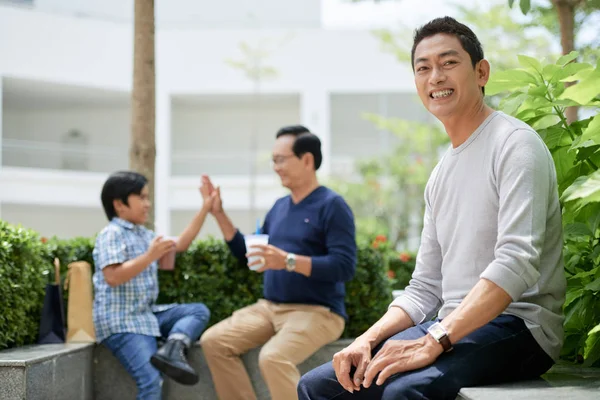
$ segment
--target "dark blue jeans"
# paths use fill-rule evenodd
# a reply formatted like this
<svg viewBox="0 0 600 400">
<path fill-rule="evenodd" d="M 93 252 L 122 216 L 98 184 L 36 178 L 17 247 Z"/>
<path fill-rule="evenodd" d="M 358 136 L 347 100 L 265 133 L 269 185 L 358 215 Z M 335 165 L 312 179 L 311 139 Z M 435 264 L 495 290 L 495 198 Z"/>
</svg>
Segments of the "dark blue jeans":
<svg viewBox="0 0 600 400">
<path fill-rule="evenodd" d="M 157 342 L 156 337 L 130 333 L 119 333 L 110 336 L 102 342 L 116 357 L 134 379 L 138 389 L 137 400 L 160 400 L 162 381 L 160 374 L 150 363 L 150 359 L 157 350 Z M 193 342 L 197 341 L 207 325 L 210 313 L 207 307 L 201 303 L 190 303 L 176 306 L 163 312 L 155 313 L 157 318 L 162 336 L 166 338 L 172 333 L 182 333 L 189 337 Z"/>
<path fill-rule="evenodd" d="M 374 383 L 367 389 L 361 387 L 360 391 L 351 394 L 338 383 L 331 362 L 323 365 L 309 372 L 301 378 L 298 387 L 299 400 L 343 400 L 347 399 L 358 400 L 450 399 L 454 400 L 462 387 L 470 387 L 538 377 L 552 367 L 553 361 L 539 346 L 520 318 L 507 315 L 502 315 L 456 343 L 452 351 L 441 355 L 433 364 L 427 367 L 404 373 L 393 375 L 380 386 Z M 416 339 L 426 334 L 426 329 L 434 322 L 427 322 L 395 335 L 387 340 L 407 340 Z M 382 347 L 383 343 L 374 349 L 373 355 Z"/>
</svg>

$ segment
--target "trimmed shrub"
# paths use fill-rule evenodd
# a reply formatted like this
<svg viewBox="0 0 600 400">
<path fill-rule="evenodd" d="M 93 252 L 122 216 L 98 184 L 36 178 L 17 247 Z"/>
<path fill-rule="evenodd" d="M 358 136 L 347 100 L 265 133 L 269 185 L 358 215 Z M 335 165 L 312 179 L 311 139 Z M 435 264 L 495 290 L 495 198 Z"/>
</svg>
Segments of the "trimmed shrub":
<svg viewBox="0 0 600 400">
<path fill-rule="evenodd" d="M 45 293 L 45 287 L 52 277 L 48 274 L 53 265 L 48 260 L 47 249 L 41 241 L 39 236 L 33 231 L 11 225 L 0 219 L 0 349 L 33 343 L 37 340 L 41 310 Z"/>
<path fill-rule="evenodd" d="M 64 283 L 69 262 L 81 260 L 89 262 L 93 266 L 94 238 L 77 238 L 69 240 L 39 238 L 34 232 L 15 227 L 0 221 L 0 299 L 0 349 L 36 342 L 45 285 L 53 279 L 53 258 L 58 257 L 61 263 L 61 276 Z M 179 303 L 204 302 L 211 311 L 211 325 L 228 317 L 237 309 L 253 303 L 262 296 L 262 275 L 252 271 L 233 257 L 223 240 L 211 239 L 195 241 L 187 252 L 178 254 L 175 271 L 159 271 L 160 291 L 158 303 Z M 349 338 L 359 336 L 383 315 L 392 299 L 391 282 L 387 275 L 386 253 L 374 248 L 367 242 L 359 242 L 357 271 L 354 279 L 346 283 L 346 306 L 349 319 L 342 337 Z M 65 308 L 68 303 L 68 291 L 63 293 Z"/>
</svg>

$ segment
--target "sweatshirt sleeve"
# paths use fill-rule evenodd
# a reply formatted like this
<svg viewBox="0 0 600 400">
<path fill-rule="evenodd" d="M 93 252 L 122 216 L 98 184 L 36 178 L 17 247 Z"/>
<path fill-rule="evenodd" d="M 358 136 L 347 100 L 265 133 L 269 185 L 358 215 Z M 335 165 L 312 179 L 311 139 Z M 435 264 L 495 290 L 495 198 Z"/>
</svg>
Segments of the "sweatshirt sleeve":
<svg viewBox="0 0 600 400">
<path fill-rule="evenodd" d="M 499 199 L 498 228 L 497 240 L 494 252 L 495 258 L 486 268 L 480 277 L 491 281 L 507 292 L 516 302 L 526 290 L 536 284 L 540 276 L 539 269 L 540 257 L 545 237 L 547 211 L 552 188 L 551 179 L 555 179 L 552 159 L 545 145 L 535 132 L 525 129 L 518 129 L 512 133 L 506 141 L 495 164 L 495 175 Z"/>
<path fill-rule="evenodd" d="M 411 279 L 403 294 L 391 303 L 389 307 L 400 307 L 407 313 L 415 325 L 431 319 L 435 316 L 442 304 L 442 275 L 441 271 L 442 261 L 441 249 L 437 238 L 437 234 L 431 211 L 426 190 L 425 201 L 426 204 L 420 246 L 417 253 L 415 269 Z"/>
<path fill-rule="evenodd" d="M 340 197 L 336 197 L 333 202 L 329 213 L 325 221 L 327 254 L 323 256 L 314 256 L 311 260 L 312 264 L 311 279 L 332 282 L 341 282 L 348 281 L 353 278 L 356 269 L 357 255 L 357 249 L 355 235 L 355 226 L 353 213 L 345 201 Z"/>
</svg>

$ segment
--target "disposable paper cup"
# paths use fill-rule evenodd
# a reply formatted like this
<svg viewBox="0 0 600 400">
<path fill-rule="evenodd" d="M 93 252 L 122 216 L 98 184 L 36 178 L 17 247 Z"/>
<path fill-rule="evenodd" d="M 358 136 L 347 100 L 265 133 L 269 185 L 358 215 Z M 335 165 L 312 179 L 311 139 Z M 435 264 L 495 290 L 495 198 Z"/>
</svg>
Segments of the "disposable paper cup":
<svg viewBox="0 0 600 400">
<path fill-rule="evenodd" d="M 250 235 L 246 235 L 244 236 L 246 247 L 247 253 L 251 253 L 256 251 L 259 249 L 252 246 L 259 245 L 267 245 L 268 243 L 269 235 L 263 234 L 254 234 Z M 262 268 L 265 264 L 258 264 L 248 268 L 254 271 Z M 254 257 L 248 257 L 248 263 L 250 264 L 256 260 L 260 260 L 260 257 L 252 256 Z"/>
<path fill-rule="evenodd" d="M 161 257 L 159 261 L 159 268 L 162 270 L 174 270 L 175 264 L 176 252 L 175 248 L 168 252 Z M 174 236 L 165 236 L 162 240 L 171 240 L 177 243 L 178 237 Z"/>
</svg>

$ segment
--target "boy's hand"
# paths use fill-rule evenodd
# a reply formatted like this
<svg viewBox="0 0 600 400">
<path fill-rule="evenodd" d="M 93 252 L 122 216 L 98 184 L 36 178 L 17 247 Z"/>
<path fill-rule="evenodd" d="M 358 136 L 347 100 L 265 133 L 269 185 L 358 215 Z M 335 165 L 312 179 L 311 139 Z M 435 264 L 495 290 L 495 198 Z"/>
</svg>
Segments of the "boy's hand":
<svg viewBox="0 0 600 400">
<path fill-rule="evenodd" d="M 148 250 L 147 254 L 152 261 L 158 260 L 164 255 L 170 251 L 176 250 L 176 243 L 172 240 L 164 240 L 162 236 L 156 236 L 152 241 Z"/>
<path fill-rule="evenodd" d="M 223 211 L 221 198 L 220 193 L 220 187 L 215 188 L 210 179 L 207 175 L 202 175 L 202 184 L 200 188 L 200 192 L 203 198 L 204 204 L 205 206 L 210 205 L 209 210 L 212 214 L 218 213 Z"/>
</svg>

